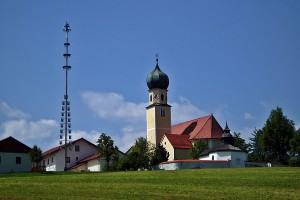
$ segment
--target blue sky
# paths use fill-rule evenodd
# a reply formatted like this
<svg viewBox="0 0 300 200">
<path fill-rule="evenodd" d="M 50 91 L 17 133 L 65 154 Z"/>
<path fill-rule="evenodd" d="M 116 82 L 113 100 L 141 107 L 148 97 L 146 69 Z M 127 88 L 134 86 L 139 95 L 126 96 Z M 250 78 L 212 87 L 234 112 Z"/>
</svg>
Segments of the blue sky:
<svg viewBox="0 0 300 200">
<path fill-rule="evenodd" d="M 146 137 L 146 111 L 148 92 L 146 77 L 155 67 L 155 54 L 159 53 L 159 66 L 169 77 L 170 81 L 168 101 L 172 106 L 172 124 L 204 116 L 213 113 L 223 128 L 227 119 L 232 132 L 240 132 L 243 138 L 248 139 L 255 128 L 262 128 L 271 110 L 277 106 L 282 107 L 286 116 L 300 126 L 300 87 L 300 1 L 255 0 L 251 1 L 224 1 L 220 0 L 208 1 L 193 0 L 189 1 L 168 0 L 164 1 L 143 1 L 139 0 L 123 1 L 68 1 L 64 0 L 42 1 L 0 0 L 0 139 L 12 136 L 30 146 L 36 144 L 44 150 L 58 145 L 61 102 L 64 94 L 64 82 L 65 74 L 62 68 L 65 62 L 62 55 L 64 51 L 65 34 L 62 30 L 67 19 L 72 30 L 70 34 L 70 64 L 72 68 L 69 74 L 69 95 L 71 103 L 73 140 L 82 136 L 94 143 L 103 131 L 112 137 L 121 150 L 126 151 L 134 142 L 135 138 L 142 136 Z"/>
</svg>

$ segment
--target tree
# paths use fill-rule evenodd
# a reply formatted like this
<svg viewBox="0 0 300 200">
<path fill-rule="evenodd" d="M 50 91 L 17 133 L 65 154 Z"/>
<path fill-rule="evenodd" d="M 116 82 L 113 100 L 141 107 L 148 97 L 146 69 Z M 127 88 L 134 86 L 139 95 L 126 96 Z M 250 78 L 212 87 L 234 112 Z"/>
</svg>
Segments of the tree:
<svg viewBox="0 0 300 200">
<path fill-rule="evenodd" d="M 262 137 L 263 133 L 262 130 L 258 129 L 260 130 L 254 130 L 254 132 L 252 134 L 253 138 L 250 138 L 249 152 L 249 156 L 248 157 L 249 161 L 265 161 L 265 157 L 264 152 L 262 147 L 263 145 Z"/>
<path fill-rule="evenodd" d="M 289 158 L 289 152 L 291 148 L 290 141 L 294 137 L 295 131 L 294 122 L 283 115 L 283 112 L 281 108 L 277 107 L 277 108 L 271 111 L 270 115 L 262 129 L 254 132 L 253 137 L 255 138 L 251 138 L 251 151 L 250 155 L 249 160 L 256 161 L 275 162 L 279 162 L 287 165 Z"/>
<path fill-rule="evenodd" d="M 296 131 L 293 138 L 290 141 L 290 148 L 291 146 L 290 152 L 290 156 L 289 165 L 292 166 L 298 166 L 299 168 L 300 164 L 300 129 Z"/>
<path fill-rule="evenodd" d="M 136 160 L 136 164 L 135 169 L 141 168 L 148 169 L 150 166 L 150 161 L 151 151 L 153 150 L 153 146 L 149 143 L 148 142 L 146 138 L 140 137 L 138 139 L 137 137 L 135 144 L 132 149 L 132 153 L 136 155 L 137 156 Z"/>
<path fill-rule="evenodd" d="M 200 139 L 201 140 L 196 140 L 193 144 L 190 150 L 189 151 L 190 157 L 193 159 L 199 159 L 200 155 L 204 150 L 208 148 L 208 147 L 205 141 L 204 141 Z"/>
<path fill-rule="evenodd" d="M 114 146 L 114 141 L 111 139 L 112 138 L 104 133 L 102 133 L 99 138 L 97 142 L 98 144 L 98 151 L 101 157 L 105 159 L 106 165 L 105 167 L 107 171 L 110 171 L 111 169 L 111 161 L 117 162 L 118 158 L 118 147 L 116 146 Z"/>
<path fill-rule="evenodd" d="M 163 146 L 159 145 L 158 147 L 154 149 L 154 151 L 151 156 L 151 159 L 150 164 L 153 165 L 160 164 L 158 163 L 164 162 L 168 160 L 169 154 Z"/>
<path fill-rule="evenodd" d="M 270 115 L 266 122 L 266 123 L 262 130 L 263 132 L 263 148 L 266 155 L 266 157 L 267 161 L 280 162 L 285 164 L 288 163 L 288 157 L 289 159 L 288 153 L 290 149 L 290 140 L 292 139 L 295 132 L 294 123 L 293 121 L 288 119 L 287 117 L 283 115 L 283 112 L 281 108 L 277 107 L 276 109 L 272 110 Z"/>
<path fill-rule="evenodd" d="M 241 133 L 235 133 L 234 131 L 233 140 L 233 146 L 240 148 L 241 150 L 247 153 L 249 152 L 249 143 L 248 145 L 242 137 L 241 139 Z"/>
<path fill-rule="evenodd" d="M 136 139 L 134 146 L 130 149 L 128 154 L 123 158 L 122 158 L 118 168 L 121 170 L 136 170 L 140 168 L 147 169 L 151 168 L 150 167 L 151 156 L 154 150 L 154 147 L 148 142 L 146 138 L 140 137 Z"/>
<path fill-rule="evenodd" d="M 33 167 L 37 167 L 40 162 L 41 162 L 43 158 L 42 154 L 42 150 L 36 145 L 34 145 L 29 154 L 32 164 L 33 162 Z"/>
</svg>

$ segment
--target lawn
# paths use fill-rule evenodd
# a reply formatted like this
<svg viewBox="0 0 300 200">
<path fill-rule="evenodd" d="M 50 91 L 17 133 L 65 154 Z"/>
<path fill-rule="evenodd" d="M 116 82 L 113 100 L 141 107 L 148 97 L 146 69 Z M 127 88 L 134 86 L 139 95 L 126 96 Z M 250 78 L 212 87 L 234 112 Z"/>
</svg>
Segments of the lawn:
<svg viewBox="0 0 300 200">
<path fill-rule="evenodd" d="M 166 171 L 145 171 L 123 172 L 87 173 L 26 173 L 0 174 L 0 199 L 252 199 L 300 199 L 300 168 L 247 168 L 239 169 L 229 168 L 227 169 L 202 169 L 188 170 Z"/>
</svg>

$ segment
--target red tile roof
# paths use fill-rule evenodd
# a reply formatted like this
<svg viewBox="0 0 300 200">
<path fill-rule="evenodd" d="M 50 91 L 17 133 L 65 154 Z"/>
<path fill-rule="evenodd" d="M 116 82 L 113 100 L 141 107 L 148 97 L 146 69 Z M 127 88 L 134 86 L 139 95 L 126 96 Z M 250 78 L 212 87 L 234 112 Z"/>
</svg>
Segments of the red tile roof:
<svg viewBox="0 0 300 200">
<path fill-rule="evenodd" d="M 78 161 L 78 163 L 82 163 L 87 162 L 91 160 L 97 159 L 101 157 L 100 154 L 96 153 L 98 154 L 94 154 L 80 161 Z"/>
<path fill-rule="evenodd" d="M 222 128 L 216 120 L 213 115 L 209 115 L 209 116 L 202 117 L 175 125 L 172 126 L 172 134 L 181 135 L 186 135 L 188 136 L 189 140 L 200 139 L 218 138 L 222 138 L 223 129 Z"/>
<path fill-rule="evenodd" d="M 167 138 L 171 144 L 174 148 L 187 148 L 187 149 L 191 148 L 191 143 L 188 139 L 188 136 L 184 135 L 169 134 L 165 134 L 165 138 L 166 136 Z"/>
<path fill-rule="evenodd" d="M 100 154 L 96 153 L 97 154 L 94 154 L 77 162 L 78 163 L 74 166 L 69 169 L 74 169 L 85 164 L 86 163 L 91 160 L 97 159 L 101 157 Z"/>
<path fill-rule="evenodd" d="M 59 146 L 58 146 L 50 149 L 42 153 L 44 154 L 41 155 L 46 156 L 52 154 L 58 151 L 62 148 L 66 146 L 64 144 Z M 82 140 L 83 140 L 90 144 L 94 146 L 96 146 L 96 145 L 83 138 L 79 138 L 81 139 L 78 139 L 74 141 L 72 141 L 72 144 L 74 144 L 79 141 Z M 70 144 L 66 145 L 69 146 L 69 145 Z"/>
<path fill-rule="evenodd" d="M 0 152 L 18 153 L 29 153 L 31 150 L 31 148 L 14 138 L 10 136 L 2 140 L 0 140 Z"/>
</svg>

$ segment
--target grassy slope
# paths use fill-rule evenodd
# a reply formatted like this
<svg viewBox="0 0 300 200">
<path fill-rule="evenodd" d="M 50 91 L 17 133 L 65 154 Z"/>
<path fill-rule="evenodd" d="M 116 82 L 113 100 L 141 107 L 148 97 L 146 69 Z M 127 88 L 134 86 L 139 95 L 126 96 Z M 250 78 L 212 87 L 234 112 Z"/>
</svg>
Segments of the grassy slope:
<svg viewBox="0 0 300 200">
<path fill-rule="evenodd" d="M 48 173 L 44 174 L 38 173 L 33 173 L 0 175 L 0 199 L 252 199 L 300 199 L 300 168 L 258 168 L 232 169 L 208 169 L 165 171 L 149 171 L 102 173 Z"/>
</svg>

